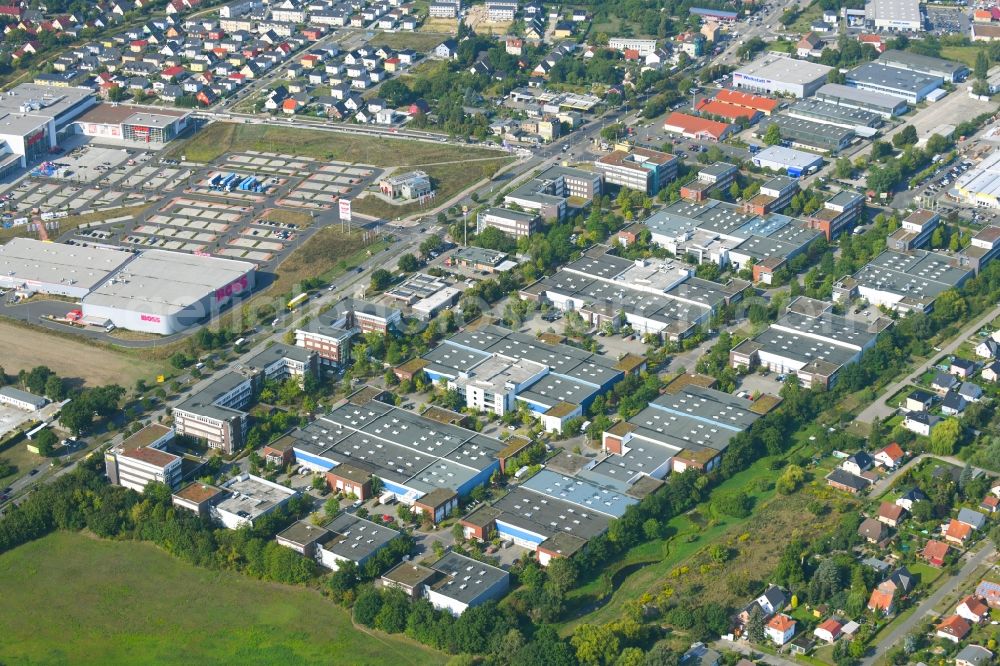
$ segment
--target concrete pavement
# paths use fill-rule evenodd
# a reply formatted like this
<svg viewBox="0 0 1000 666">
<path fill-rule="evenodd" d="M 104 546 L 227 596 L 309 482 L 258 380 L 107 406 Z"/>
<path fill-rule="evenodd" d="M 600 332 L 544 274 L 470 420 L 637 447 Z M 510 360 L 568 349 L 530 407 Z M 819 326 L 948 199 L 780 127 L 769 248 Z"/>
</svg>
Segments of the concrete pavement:
<svg viewBox="0 0 1000 666">
<path fill-rule="evenodd" d="M 873 666 L 881 658 L 897 643 L 930 617 L 936 616 L 935 608 L 950 594 L 966 583 L 968 578 L 981 566 L 996 554 L 996 548 L 992 542 L 987 541 L 979 551 L 971 556 L 967 555 L 965 563 L 957 575 L 944 582 L 941 586 L 919 604 L 916 610 L 893 628 L 877 642 L 873 653 L 861 660 L 862 666 Z"/>
<path fill-rule="evenodd" d="M 1000 306 L 997 306 L 987 314 L 966 327 L 954 338 L 914 371 L 898 381 L 892 384 L 874 401 L 859 414 L 855 420 L 865 423 L 871 423 L 874 418 L 884 419 L 894 414 L 896 409 L 885 404 L 885 400 L 912 383 L 932 366 L 935 359 L 945 355 L 951 354 L 973 333 L 1000 316 Z"/>
</svg>

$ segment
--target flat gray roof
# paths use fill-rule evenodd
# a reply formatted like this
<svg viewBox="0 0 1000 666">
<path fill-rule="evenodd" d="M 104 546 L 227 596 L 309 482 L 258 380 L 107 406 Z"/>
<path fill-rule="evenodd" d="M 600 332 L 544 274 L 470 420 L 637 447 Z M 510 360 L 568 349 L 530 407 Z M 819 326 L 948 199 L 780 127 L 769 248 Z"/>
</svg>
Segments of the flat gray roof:
<svg viewBox="0 0 1000 666">
<path fill-rule="evenodd" d="M 517 487 L 492 504 L 492 508 L 501 512 L 496 519 L 548 539 L 558 533 L 567 533 L 588 540 L 606 532 L 610 519 L 608 515 L 602 512 L 581 509 L 578 505 L 546 494 L 542 494 L 524 487 Z"/>
<path fill-rule="evenodd" d="M 217 503 L 217 508 L 246 518 L 252 519 L 265 513 L 297 494 L 295 490 L 271 483 L 252 476 L 247 475 L 244 477 L 236 477 L 222 485 L 222 490 L 229 491 L 230 496 Z"/>
<path fill-rule="evenodd" d="M 465 604 L 472 604 L 485 592 L 502 581 L 509 580 L 509 574 L 504 570 L 449 551 L 438 561 L 430 565 L 430 568 L 443 574 L 445 578 L 431 585 L 435 592 Z"/>
<path fill-rule="evenodd" d="M 124 264 L 136 256 L 126 251 L 88 246 L 49 243 L 27 238 L 13 238 L 0 248 L 0 276 L 9 279 L 55 284 L 89 290 L 93 289 Z"/>
<path fill-rule="evenodd" d="M 737 70 L 739 74 L 778 81 L 783 83 L 804 85 L 826 77 L 832 67 L 804 60 L 771 54 L 763 54 L 751 63 Z"/>
<path fill-rule="evenodd" d="M 963 63 L 956 62 L 912 52 L 892 49 L 886 51 L 879 56 L 878 61 L 884 63 L 911 69 L 921 72 L 929 73 L 938 72 L 947 73 L 953 77 L 955 73 L 968 70 L 967 66 Z M 912 0 L 913 6 L 917 5 L 916 0 Z M 883 2 L 887 0 L 878 0 Z"/>
<path fill-rule="evenodd" d="M 915 94 L 933 85 L 941 85 L 942 77 L 925 74 L 915 71 L 893 67 L 877 62 L 868 62 L 848 72 L 847 77 L 848 82 L 875 85 L 894 90 L 899 90 L 911 94 Z"/>
<path fill-rule="evenodd" d="M 16 137 L 23 137 L 31 134 L 43 127 L 49 122 L 50 118 L 42 116 L 7 112 L 9 113 L 0 113 L 0 135 L 12 135 Z"/>
<path fill-rule="evenodd" d="M 148 250 L 143 252 L 116 274 L 115 278 L 105 283 L 85 297 L 84 304 L 141 311 L 148 314 L 172 315 L 210 295 L 217 289 L 227 286 L 257 269 L 255 264 L 249 262 L 160 250 Z"/>
<path fill-rule="evenodd" d="M 833 122 L 851 123 L 863 126 L 873 126 L 882 124 L 882 116 L 873 112 L 855 108 L 847 107 L 828 102 L 812 99 L 805 99 L 796 103 L 791 107 L 790 112 L 795 112 L 810 116 L 829 120 Z"/>
<path fill-rule="evenodd" d="M 235 371 L 231 371 L 224 374 L 200 391 L 192 395 L 177 405 L 175 409 L 189 412 L 220 420 L 226 420 L 244 414 L 244 411 L 218 405 L 217 401 L 224 395 L 228 393 L 241 384 L 247 381 L 247 377 Z"/>
<path fill-rule="evenodd" d="M 400 535 L 399 531 L 383 525 L 346 513 L 342 513 L 332 521 L 324 525 L 324 529 L 331 531 L 335 536 L 324 543 L 323 548 L 328 551 L 338 556 L 357 562 L 363 561 Z"/>
<path fill-rule="evenodd" d="M 0 388 L 0 394 L 19 401 L 26 402 L 35 406 L 40 407 L 44 406 L 47 402 L 46 398 L 35 395 L 12 386 L 4 386 Z"/>
<path fill-rule="evenodd" d="M 806 152 L 780 146 L 771 146 L 757 152 L 751 159 L 755 161 L 758 160 L 778 163 L 788 167 L 797 167 L 801 169 L 805 169 L 815 164 L 823 162 L 821 156 Z"/>
<path fill-rule="evenodd" d="M 958 285 L 970 275 L 970 271 L 951 266 L 948 257 L 932 252 L 917 250 L 904 254 L 887 250 L 878 256 L 853 276 L 861 286 L 918 298 L 934 298 L 942 292 Z"/>
<path fill-rule="evenodd" d="M 883 109 L 887 112 L 897 112 L 908 107 L 906 100 L 890 94 L 855 88 L 841 84 L 829 83 L 822 86 L 813 97 L 824 100 L 846 100 L 869 106 Z"/>
<path fill-rule="evenodd" d="M 283 359 L 307 363 L 314 352 L 301 347 L 287 345 L 282 343 L 276 343 L 246 361 L 245 365 L 250 368 L 261 369 Z"/>
<path fill-rule="evenodd" d="M 599 512 L 610 518 L 620 518 L 629 506 L 638 503 L 635 499 L 616 491 L 577 477 L 572 477 L 546 469 L 543 469 L 522 484 L 523 487 L 536 493 L 566 502 L 582 510 Z"/>
<path fill-rule="evenodd" d="M 23 105 L 31 106 L 33 115 L 52 117 L 60 125 L 86 107 L 97 102 L 93 89 L 82 87 L 60 87 L 27 83 L 22 83 L 0 95 L 0 109 L 14 113 L 19 112 Z"/>
<path fill-rule="evenodd" d="M 920 4 L 919 0 L 868 0 L 866 11 L 870 10 L 871 14 L 868 18 L 872 20 L 887 19 L 917 23 L 921 22 Z"/>
<path fill-rule="evenodd" d="M 800 132 L 835 142 L 839 142 L 854 134 L 853 130 L 834 125 L 826 124 L 807 119 L 781 115 L 777 115 L 766 119 L 761 124 L 761 134 L 772 124 L 776 124 L 783 131 Z"/>
</svg>

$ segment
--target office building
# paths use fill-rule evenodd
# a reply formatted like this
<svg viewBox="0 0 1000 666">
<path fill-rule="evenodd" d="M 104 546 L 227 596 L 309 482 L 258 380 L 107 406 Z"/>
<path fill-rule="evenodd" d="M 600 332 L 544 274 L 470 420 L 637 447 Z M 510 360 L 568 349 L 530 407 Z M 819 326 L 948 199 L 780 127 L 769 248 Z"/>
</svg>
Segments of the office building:
<svg viewBox="0 0 1000 666">
<path fill-rule="evenodd" d="M 973 270 L 977 276 L 984 265 L 995 258 L 1000 251 L 1000 227 L 994 226 L 986 226 L 970 239 L 970 244 L 955 254 L 959 267 Z"/>
<path fill-rule="evenodd" d="M 890 118 L 904 114 L 910 109 L 907 101 L 897 95 L 861 89 L 841 84 L 834 84 L 830 83 L 822 86 L 815 94 L 815 99 L 847 108 L 863 110 L 878 114 L 884 118 Z"/>
<path fill-rule="evenodd" d="M 640 57 L 644 57 L 656 51 L 657 44 L 655 39 L 644 39 L 628 37 L 611 37 L 608 42 L 608 47 L 620 51 L 636 51 Z"/>
<path fill-rule="evenodd" d="M 154 423 L 149 425 L 110 448 L 105 453 L 106 472 L 111 483 L 132 489 L 141 493 L 149 482 L 163 483 L 173 490 L 180 485 L 182 473 L 182 458 L 165 450 L 175 435 L 175 429 Z"/>
<path fill-rule="evenodd" d="M 323 366 L 342 366 L 350 357 L 350 343 L 354 336 L 373 332 L 385 335 L 390 329 L 398 326 L 402 320 L 401 312 L 397 309 L 384 306 L 357 299 L 344 298 L 323 314 L 313 316 L 305 326 L 295 330 L 296 346 L 315 352 Z"/>
<path fill-rule="evenodd" d="M 766 52 L 750 64 L 734 71 L 732 81 L 735 88 L 757 93 L 772 94 L 783 94 L 801 98 L 810 96 L 826 82 L 827 75 L 833 69 L 828 66 Z"/>
<path fill-rule="evenodd" d="M 604 177 L 604 182 L 642 192 L 648 195 L 654 195 L 676 178 L 679 160 L 674 155 L 644 148 L 634 147 L 627 151 L 616 150 L 608 155 L 602 157 L 595 162 L 595 167 Z"/>
<path fill-rule="evenodd" d="M 233 371 L 229 372 L 175 406 L 172 412 L 177 433 L 205 441 L 209 447 L 229 454 L 242 448 L 244 435 L 249 426 L 248 415 L 245 410 L 251 403 L 255 394 L 255 377 Z"/>
<path fill-rule="evenodd" d="M 461 615 L 465 610 L 502 597 L 507 593 L 510 583 L 509 574 L 501 569 L 453 552 L 449 552 L 429 567 L 440 574 L 439 579 L 425 587 L 425 596 L 436 609 L 450 612 L 456 617 Z"/>
<path fill-rule="evenodd" d="M 780 211 L 789 205 L 792 199 L 800 190 L 797 180 L 788 176 L 777 176 L 765 182 L 760 188 L 759 192 L 744 203 L 744 208 L 757 215 L 763 216 Z"/>
<path fill-rule="evenodd" d="M 847 73 L 846 80 L 849 86 L 863 90 L 887 94 L 902 98 L 911 104 L 917 104 L 943 85 L 942 77 L 929 75 L 908 69 L 902 69 L 876 61 L 863 64 Z"/>
<path fill-rule="evenodd" d="M 736 179 L 739 170 L 733 165 L 725 163 L 717 163 L 712 165 L 705 166 L 699 169 L 696 179 L 681 187 L 680 194 L 682 198 L 692 201 L 704 201 L 710 193 L 725 191 Z"/>
<path fill-rule="evenodd" d="M 424 273 L 415 273 L 402 283 L 385 292 L 385 296 L 409 306 L 417 317 L 426 320 L 431 318 L 444 309 L 454 304 L 463 291 L 449 282 Z"/>
<path fill-rule="evenodd" d="M 533 212 L 524 212 L 506 208 L 491 207 L 480 211 L 477 215 L 476 234 L 481 233 L 485 228 L 493 227 L 515 238 L 526 237 L 538 231 L 542 225 L 541 217 Z"/>
<path fill-rule="evenodd" d="M 824 203 L 823 207 L 806 218 L 806 225 L 823 233 L 829 241 L 834 239 L 856 222 L 861 217 L 864 210 L 864 198 L 858 193 L 842 190 Z"/>
<path fill-rule="evenodd" d="M 312 559 L 325 568 L 336 571 L 346 562 L 350 562 L 359 567 L 363 566 L 377 553 L 388 545 L 401 534 L 398 530 L 348 513 L 342 513 L 321 527 L 299 520 L 275 536 L 277 543 Z"/>
<path fill-rule="evenodd" d="M 933 232 L 938 226 L 940 222 L 940 216 L 935 212 L 924 209 L 919 209 L 906 217 L 898 228 L 887 237 L 887 249 L 899 252 L 907 252 L 913 249 L 921 248 L 928 243 Z"/>
<path fill-rule="evenodd" d="M 0 388 L 0 405 L 8 405 L 24 411 L 32 412 L 37 411 L 44 407 L 49 401 L 44 397 L 35 395 L 12 386 L 4 386 Z"/>
<path fill-rule="evenodd" d="M 238 529 L 245 526 L 252 527 L 255 520 L 277 510 L 287 504 L 289 500 L 299 495 L 299 491 L 287 487 L 247 473 L 242 473 L 223 483 L 220 489 L 223 491 L 209 508 L 209 516 L 228 529 Z"/>
<path fill-rule="evenodd" d="M 865 351 L 874 345 L 879 333 L 888 325 L 888 321 L 879 319 L 874 322 L 854 321 L 830 312 L 831 304 L 800 296 L 788 306 L 784 315 L 758 336 L 742 342 L 730 351 L 731 367 L 753 369 L 761 367 L 777 373 L 797 376 L 803 387 L 828 389 L 833 385 L 841 369 L 846 365 L 857 362 Z"/>
</svg>

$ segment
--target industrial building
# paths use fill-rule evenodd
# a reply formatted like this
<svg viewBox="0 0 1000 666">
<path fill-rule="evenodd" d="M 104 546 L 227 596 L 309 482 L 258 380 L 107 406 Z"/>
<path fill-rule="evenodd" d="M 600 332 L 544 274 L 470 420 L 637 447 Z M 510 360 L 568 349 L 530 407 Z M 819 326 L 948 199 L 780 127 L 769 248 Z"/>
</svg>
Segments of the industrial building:
<svg viewBox="0 0 1000 666">
<path fill-rule="evenodd" d="M 793 146 L 805 147 L 825 152 L 836 153 L 848 147 L 856 135 L 855 130 L 799 117 L 776 115 L 762 121 L 757 130 L 758 136 L 764 136 L 772 124 L 778 127 L 783 140 L 788 142 Z"/>
<path fill-rule="evenodd" d="M 364 565 L 378 552 L 387 546 L 401 534 L 398 530 L 345 512 L 322 526 L 318 526 L 302 521 L 297 521 L 275 536 L 277 543 L 312 559 L 325 568 L 336 571 L 346 562 L 350 562 L 359 567 Z"/>
<path fill-rule="evenodd" d="M 486 483 L 499 466 L 498 453 L 505 447 L 499 440 L 456 426 L 439 422 L 375 400 L 370 400 L 357 404 L 349 399 L 303 428 L 290 434 L 297 464 L 336 476 L 345 464 L 381 481 L 385 491 L 390 492 L 400 501 L 419 510 L 432 509 L 435 522 L 446 516 L 451 506 L 457 505 L 457 498 L 467 496 L 473 489 Z M 364 484 L 365 479 L 351 479 Z"/>
<path fill-rule="evenodd" d="M 863 110 L 878 114 L 885 118 L 890 118 L 904 114 L 910 109 L 907 101 L 896 95 L 861 89 L 841 84 L 831 84 L 822 85 L 815 95 L 814 99 L 848 108 Z"/>
<path fill-rule="evenodd" d="M 477 215 L 476 228 L 477 234 L 490 227 L 495 228 L 517 239 L 528 236 L 536 232 L 541 228 L 542 222 L 541 217 L 533 212 L 525 212 L 506 208 L 490 207 L 480 211 Z"/>
<path fill-rule="evenodd" d="M 868 0 L 865 6 L 865 20 L 877 30 L 917 32 L 924 30 L 924 19 L 920 7 L 920 0 Z"/>
<path fill-rule="evenodd" d="M 996 209 L 1000 209 L 1000 149 L 996 149 L 989 155 L 959 177 L 950 193 L 956 199 L 968 204 Z M 0 285 L 2 285 L 4 276 L 0 273 Z"/>
<path fill-rule="evenodd" d="M 828 389 L 833 385 L 841 369 L 846 365 L 857 362 L 865 350 L 873 346 L 879 333 L 890 323 L 880 318 L 873 322 L 852 320 L 831 313 L 832 304 L 804 297 L 799 297 L 788 305 L 785 314 L 756 337 L 743 341 L 729 352 L 731 367 L 753 369 L 761 366 L 773 372 L 797 376 L 803 387 Z"/>
<path fill-rule="evenodd" d="M 153 482 L 163 483 L 173 490 L 179 487 L 182 476 L 182 458 L 165 450 L 176 434 L 174 429 L 157 423 L 153 423 L 144 427 L 118 444 L 110 447 L 105 453 L 106 472 L 110 482 L 143 493 L 147 484 Z"/>
<path fill-rule="evenodd" d="M 570 556 L 581 549 L 592 539 L 606 532 L 610 521 L 622 517 L 628 507 L 638 503 L 638 499 L 627 495 L 622 489 L 603 485 L 582 476 L 591 470 L 570 476 L 548 469 L 543 469 L 503 497 L 489 505 L 482 505 L 461 520 L 465 538 L 487 541 L 491 534 L 535 553 L 541 564 L 546 566 L 553 558 Z M 636 479 L 623 478 L 620 486 Z"/>
<path fill-rule="evenodd" d="M 887 249 L 899 252 L 907 252 L 913 249 L 919 249 L 928 243 L 934 230 L 938 227 L 941 218 L 937 213 L 924 209 L 920 209 L 907 216 L 902 222 L 900 227 L 887 236 Z"/>
<path fill-rule="evenodd" d="M 29 392 L 17 388 L 13 386 L 4 386 L 0 388 L 0 405 L 5 405 L 14 407 L 23 411 L 32 412 L 37 411 L 44 407 L 49 402 L 46 398 L 41 396 L 37 396 Z"/>
<path fill-rule="evenodd" d="M 893 95 L 904 99 L 911 104 L 917 104 L 925 99 L 942 85 L 943 81 L 942 77 L 925 74 L 915 71 L 887 65 L 877 61 L 864 64 L 848 72 L 846 76 L 847 84 L 858 89 Z"/>
<path fill-rule="evenodd" d="M 241 296 L 247 296 L 254 289 L 256 266 L 249 262 L 160 250 L 145 250 L 82 298 L 83 319 L 98 322 L 109 322 L 120 328 L 164 335 L 176 333 L 207 320 Z"/>
<path fill-rule="evenodd" d="M 223 492 L 209 509 L 209 516 L 228 529 L 237 529 L 247 526 L 252 527 L 255 520 L 277 510 L 287 504 L 289 500 L 299 495 L 299 491 L 287 487 L 247 473 L 242 473 L 220 485 Z"/>
<path fill-rule="evenodd" d="M 188 128 L 192 111 L 163 108 L 154 110 L 147 107 L 104 103 L 96 105 L 72 123 L 72 131 L 77 134 L 102 139 L 121 140 L 161 146 L 174 139 Z"/>
<path fill-rule="evenodd" d="M 829 241 L 834 239 L 847 230 L 862 216 L 864 209 L 864 197 L 858 193 L 842 190 L 825 202 L 822 208 L 809 215 L 806 219 L 806 225 L 823 233 Z"/>
<path fill-rule="evenodd" d="M 459 616 L 467 609 L 503 597 L 510 588 L 510 575 L 502 569 L 450 551 L 440 559 L 427 567 L 408 561 L 403 562 L 382 576 L 381 581 L 384 587 L 402 589 L 413 598 L 427 598 L 435 608 Z"/>
<path fill-rule="evenodd" d="M 402 283 L 385 292 L 385 296 L 409 306 L 415 315 L 426 320 L 431 318 L 443 309 L 452 305 L 456 302 L 462 291 L 448 282 L 424 273 L 415 273 Z"/>
<path fill-rule="evenodd" d="M 108 279 L 135 257 L 130 252 L 114 249 L 89 246 L 49 243 L 27 238 L 14 238 L 0 247 L 0 288 L 9 289 L 28 295 L 36 293 L 63 296 L 75 299 L 81 299 Z"/>
<path fill-rule="evenodd" d="M 688 470 L 711 471 L 719 465 L 723 454 L 733 437 L 749 428 L 761 416 L 779 401 L 765 396 L 755 402 L 710 388 L 710 378 L 694 375 L 681 375 L 666 387 L 665 392 L 632 418 L 617 423 L 602 434 L 602 449 L 611 456 L 604 462 L 622 482 L 635 481 L 643 475 L 660 480 L 671 472 L 681 473 Z M 598 471 L 599 464 L 592 471 Z"/>
<path fill-rule="evenodd" d="M 680 135 L 688 138 L 702 140 L 721 141 L 734 132 L 739 130 L 740 126 L 678 112 L 672 112 L 665 120 L 663 125 L 664 131 Z"/>
<path fill-rule="evenodd" d="M 883 117 L 879 114 L 865 110 L 846 107 L 836 104 L 814 99 L 806 99 L 796 103 L 789 108 L 787 114 L 792 117 L 800 118 L 816 122 L 854 130 L 856 133 L 871 137 L 875 132 L 874 128 L 880 127 L 883 123 Z"/>
<path fill-rule="evenodd" d="M 794 178 L 810 173 L 820 168 L 823 163 L 822 157 L 813 153 L 801 151 L 780 146 L 771 146 L 759 151 L 752 156 L 751 161 L 757 167 L 784 173 Z"/>
<path fill-rule="evenodd" d="M 969 68 L 965 64 L 915 53 L 911 51 L 887 50 L 879 56 L 878 62 L 888 66 L 912 71 L 934 77 L 939 77 L 950 83 L 956 83 L 965 80 L 969 73 Z"/>
<path fill-rule="evenodd" d="M 844 301 L 857 297 L 862 297 L 875 306 L 888 308 L 902 313 L 911 312 L 929 312 L 933 307 L 934 300 L 944 291 L 960 286 L 973 274 L 972 270 L 957 267 L 949 256 L 918 249 L 906 254 L 887 250 L 878 256 L 855 274 L 834 284 L 833 296 L 835 301 Z"/>
<path fill-rule="evenodd" d="M 598 159 L 595 163 L 595 167 L 604 177 L 604 182 L 642 192 L 653 196 L 676 178 L 679 160 L 673 155 L 659 151 L 634 146 L 629 151 L 616 150 Z"/>
<path fill-rule="evenodd" d="M 423 356 L 423 370 L 432 381 L 441 381 L 459 392 L 468 408 L 500 415 L 517 410 L 519 404 L 524 404 L 549 432 L 560 432 L 567 421 L 583 414 L 596 396 L 606 391 L 626 375 L 615 360 L 560 343 L 548 343 L 533 337 L 491 325 L 474 330 L 457 333 Z"/>
<path fill-rule="evenodd" d="M 753 92 L 769 94 L 784 94 L 802 98 L 810 96 L 825 83 L 828 73 L 833 69 L 829 66 L 775 54 L 766 53 L 748 65 L 734 72 L 732 81 L 735 88 Z"/>
<path fill-rule="evenodd" d="M 602 173 L 554 165 L 503 197 L 505 204 L 513 204 L 525 211 L 534 212 L 546 220 L 561 221 L 568 213 L 568 197 L 578 197 L 584 200 L 590 200 L 602 193 L 604 178 Z"/>
<path fill-rule="evenodd" d="M 5 175 L 18 167 L 26 167 L 28 161 L 41 158 L 57 145 L 58 134 L 69 122 L 97 102 L 93 92 L 90 88 L 72 87 L 56 87 L 31 83 L 22 83 L 0 96 L 0 155 L 9 155 L 6 159 L 0 158 L 0 171 Z"/>
</svg>

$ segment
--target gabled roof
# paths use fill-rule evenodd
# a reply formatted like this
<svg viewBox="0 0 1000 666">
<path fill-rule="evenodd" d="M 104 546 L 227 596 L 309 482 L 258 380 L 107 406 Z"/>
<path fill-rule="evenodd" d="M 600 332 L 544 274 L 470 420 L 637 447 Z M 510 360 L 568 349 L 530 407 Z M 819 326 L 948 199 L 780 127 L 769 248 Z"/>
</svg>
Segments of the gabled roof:
<svg viewBox="0 0 1000 666">
<path fill-rule="evenodd" d="M 972 526 L 954 519 L 952 519 L 945 531 L 946 536 L 963 541 L 969 537 L 972 531 Z"/>
<path fill-rule="evenodd" d="M 887 456 L 894 462 L 901 460 L 905 454 L 902 448 L 897 443 L 893 442 L 882 449 L 879 453 L 885 454 Z"/>
<path fill-rule="evenodd" d="M 790 617 L 782 613 L 778 613 L 771 618 L 767 624 L 768 627 L 784 633 L 795 628 L 796 621 Z"/>
<path fill-rule="evenodd" d="M 892 607 L 894 596 L 894 590 L 888 587 L 880 586 L 873 590 L 871 594 L 867 605 L 870 610 L 879 610 L 887 613 Z"/>
<path fill-rule="evenodd" d="M 884 518 L 896 522 L 900 520 L 905 512 L 904 508 L 891 502 L 882 502 L 879 508 L 878 514 L 880 518 Z"/>
<path fill-rule="evenodd" d="M 939 560 L 943 561 L 951 547 L 946 542 L 935 540 L 931 540 L 926 545 L 922 552 L 923 558 L 930 560 Z"/>
<path fill-rule="evenodd" d="M 858 534 L 863 537 L 872 541 L 878 542 L 884 539 L 888 532 L 887 526 L 875 519 L 871 518 L 866 518 L 861 524 L 858 529 Z"/>
<path fill-rule="evenodd" d="M 947 618 L 936 626 L 937 631 L 960 639 L 967 635 L 971 629 L 969 623 L 963 618 L 957 615 L 952 615 Z"/>
<path fill-rule="evenodd" d="M 964 604 L 971 613 L 978 616 L 983 616 L 989 612 L 989 606 L 980 599 L 974 595 L 969 595 L 962 600 L 959 604 L 959 606 Z"/>
</svg>

